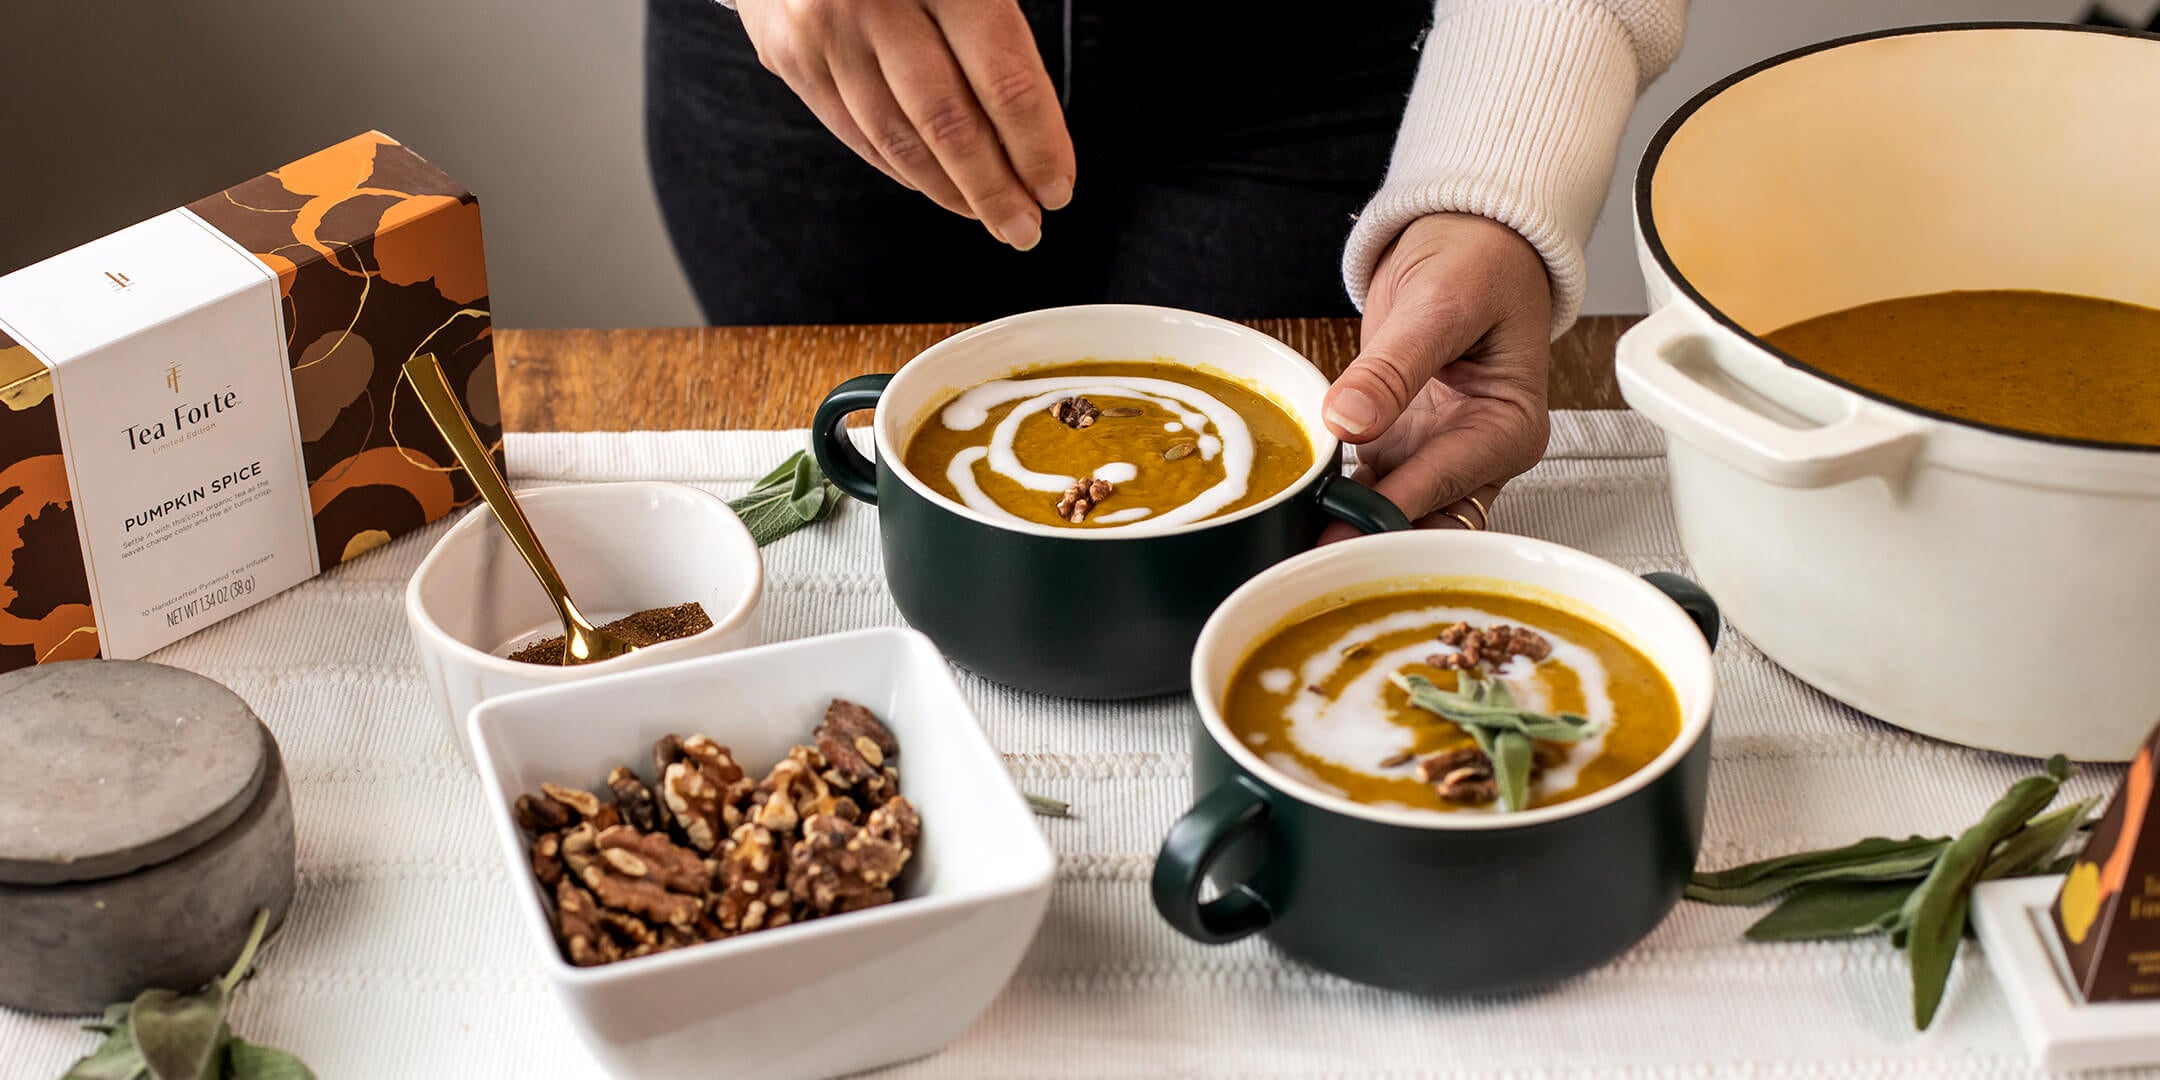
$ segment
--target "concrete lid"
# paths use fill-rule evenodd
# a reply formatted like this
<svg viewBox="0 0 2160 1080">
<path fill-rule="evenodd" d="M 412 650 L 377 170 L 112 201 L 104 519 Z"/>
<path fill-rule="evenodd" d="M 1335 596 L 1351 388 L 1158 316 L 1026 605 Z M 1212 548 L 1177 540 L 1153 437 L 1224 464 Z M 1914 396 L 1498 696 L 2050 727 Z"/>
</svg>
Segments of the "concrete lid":
<svg viewBox="0 0 2160 1080">
<path fill-rule="evenodd" d="M 265 776 L 267 733 L 243 700 L 209 678 L 167 666 L 137 661 L 83 660 L 31 667 L 0 675 L 0 883 L 36 885 L 114 877 L 174 857 L 217 835 L 246 809 Z"/>
</svg>

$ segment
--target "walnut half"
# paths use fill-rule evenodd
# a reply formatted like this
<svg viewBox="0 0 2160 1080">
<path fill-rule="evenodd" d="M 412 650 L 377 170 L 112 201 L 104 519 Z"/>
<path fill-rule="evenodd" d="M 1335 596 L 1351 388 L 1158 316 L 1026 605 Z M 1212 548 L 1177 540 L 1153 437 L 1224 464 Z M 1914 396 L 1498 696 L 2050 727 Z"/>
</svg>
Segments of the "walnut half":
<svg viewBox="0 0 2160 1080">
<path fill-rule="evenodd" d="M 581 967 L 607 963 L 890 902 L 894 883 L 913 853 L 923 825 L 913 804 L 899 796 L 898 742 L 868 708 L 834 700 L 807 744 L 795 746 L 760 782 L 748 777 L 727 748 L 702 735 L 662 737 L 651 750 L 658 780 L 649 787 L 630 767 L 614 766 L 599 793 L 551 784 L 513 801 L 513 815 L 530 837 L 527 854 L 532 872 L 551 901 L 553 926 L 567 960 Z"/>
</svg>

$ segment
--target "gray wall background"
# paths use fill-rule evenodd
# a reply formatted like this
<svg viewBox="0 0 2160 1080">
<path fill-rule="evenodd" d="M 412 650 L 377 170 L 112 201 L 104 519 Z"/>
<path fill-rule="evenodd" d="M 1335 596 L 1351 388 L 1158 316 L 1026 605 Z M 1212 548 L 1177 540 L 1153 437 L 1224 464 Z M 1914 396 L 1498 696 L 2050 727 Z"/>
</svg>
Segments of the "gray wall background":
<svg viewBox="0 0 2160 1080">
<path fill-rule="evenodd" d="M 679 325 L 701 322 L 661 228 L 644 162 L 641 93 L 642 4 L 621 0 L 0 0 L 0 273 L 207 194 L 357 132 L 375 127 L 399 137 L 482 196 L 493 302 L 502 325 L 527 327 Z M 1592 243 L 1589 313 L 1632 312 L 1642 308 L 1624 192 L 1629 171 L 1658 123 L 1697 89 L 1745 63 L 1809 41 L 1879 27 L 1955 19 L 2078 19 L 2090 0 L 1695 0 L 1687 45 L 1676 65 L 1645 96 L 1621 150 L 1622 167 Z M 2143 23 L 2160 0 L 2104 0 L 2107 11 Z"/>
</svg>

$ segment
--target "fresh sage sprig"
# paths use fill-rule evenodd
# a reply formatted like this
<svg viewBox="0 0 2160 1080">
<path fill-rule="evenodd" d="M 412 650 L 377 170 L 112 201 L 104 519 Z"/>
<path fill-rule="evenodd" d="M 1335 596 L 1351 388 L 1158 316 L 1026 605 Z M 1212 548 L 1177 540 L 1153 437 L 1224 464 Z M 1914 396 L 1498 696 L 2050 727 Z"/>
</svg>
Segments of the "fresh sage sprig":
<svg viewBox="0 0 2160 1080">
<path fill-rule="evenodd" d="M 1971 888 L 1978 882 L 1992 852 L 2053 801 L 2070 769 L 2067 759 L 2059 755 L 2048 763 L 2046 774 L 2020 780 L 1976 823 L 1954 840 L 1906 902 L 1901 915 L 1913 984 L 1913 1013 L 1915 1028 L 1927 1029 L 1938 1009 L 1957 951 L 1967 927 Z"/>
<path fill-rule="evenodd" d="M 1458 690 L 1444 691 L 1421 674 L 1392 673 L 1389 680 L 1406 692 L 1412 705 L 1452 721 L 1469 733 L 1492 763 L 1498 802 L 1502 810 L 1515 811 L 1527 806 L 1535 739 L 1565 742 L 1578 742 L 1593 733 L 1588 717 L 1568 712 L 1546 714 L 1519 706 L 1505 683 L 1466 670 L 1460 673 Z"/>
<path fill-rule="evenodd" d="M 1685 894 L 1693 900 L 1722 905 L 1753 905 L 1784 895 L 1778 906 L 1747 929 L 1745 937 L 1755 941 L 1827 940 L 1887 934 L 1894 947 L 1906 949 L 1912 978 L 1914 1026 L 1925 1030 L 1937 1013 L 1959 943 L 1966 932 L 1971 888 L 1979 881 L 2060 872 L 2065 845 L 2087 827 L 2098 800 L 2087 799 L 2044 813 L 2073 769 L 2060 755 L 2048 761 L 2044 774 L 2019 780 L 1973 825 L 1956 837 L 1871 838 L 1838 848 L 1789 855 L 1694 876 Z"/>
<path fill-rule="evenodd" d="M 728 503 L 748 529 L 757 545 L 763 546 L 804 526 L 829 516 L 842 497 L 840 490 L 828 480 L 807 451 L 799 451 L 755 483 L 750 492 Z"/>
<path fill-rule="evenodd" d="M 1685 891 L 1688 898 L 1716 904 L 1745 906 L 1760 903 L 1797 887 L 1819 883 L 1847 883 L 1918 880 L 1926 875 L 1951 841 L 1946 837 L 1925 838 L 1916 836 L 1900 840 L 1869 838 L 1845 847 L 1780 857 L 1723 871 L 1696 873 Z"/>
<path fill-rule="evenodd" d="M 314 1075 L 299 1059 L 284 1051 L 239 1039 L 226 1025 L 234 991 L 250 969 L 268 925 L 268 911 L 258 911 L 240 956 L 226 974 L 190 996 L 163 989 L 145 990 L 131 1002 L 109 1006 L 101 1019 L 84 1027 L 105 1037 L 92 1053 L 76 1063 L 60 1080 L 313 1080 Z"/>
</svg>

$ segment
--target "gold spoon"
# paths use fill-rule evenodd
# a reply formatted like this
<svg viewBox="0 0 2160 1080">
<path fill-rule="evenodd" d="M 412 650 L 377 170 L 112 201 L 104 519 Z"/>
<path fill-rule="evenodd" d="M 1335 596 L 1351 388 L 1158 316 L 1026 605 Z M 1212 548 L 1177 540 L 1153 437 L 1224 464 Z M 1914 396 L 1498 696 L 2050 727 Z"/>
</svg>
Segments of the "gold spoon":
<svg viewBox="0 0 2160 1080">
<path fill-rule="evenodd" d="M 434 423 L 558 611 L 565 633 L 563 665 L 588 663 L 625 655 L 637 647 L 596 627 L 578 611 L 563 582 L 451 388 L 434 354 L 419 354 L 405 363 L 404 372 Z"/>
</svg>

